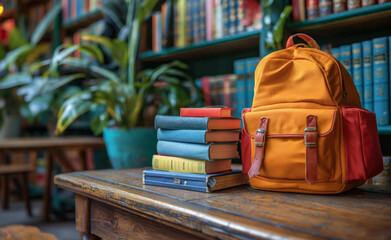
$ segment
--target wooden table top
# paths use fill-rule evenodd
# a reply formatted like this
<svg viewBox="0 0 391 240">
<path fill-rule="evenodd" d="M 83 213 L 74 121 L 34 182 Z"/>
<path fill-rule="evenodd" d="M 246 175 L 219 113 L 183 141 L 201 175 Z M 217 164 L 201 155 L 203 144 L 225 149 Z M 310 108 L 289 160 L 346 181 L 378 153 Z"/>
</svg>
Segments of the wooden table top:
<svg viewBox="0 0 391 240">
<path fill-rule="evenodd" d="M 0 150 L 26 150 L 31 149 L 35 150 L 53 148 L 59 147 L 64 148 L 86 148 L 90 147 L 99 148 L 104 148 L 105 146 L 103 139 L 99 137 L 79 136 L 75 137 L 46 137 L 24 138 L 16 138 L 6 139 L 0 140 Z"/>
<path fill-rule="evenodd" d="M 278 239 L 286 237 L 294 238 L 339 239 L 391 239 L 391 188 L 368 185 L 337 195 L 314 195 L 272 192 L 255 190 L 248 186 L 237 187 L 213 193 L 203 193 L 174 189 L 150 186 L 143 186 L 142 181 L 142 169 L 128 169 L 126 170 L 104 170 L 61 174 L 55 177 L 55 183 L 61 187 L 82 195 L 123 209 L 127 209 L 154 220 L 179 224 L 208 234 L 222 239 L 243 238 L 269 238 Z"/>
</svg>

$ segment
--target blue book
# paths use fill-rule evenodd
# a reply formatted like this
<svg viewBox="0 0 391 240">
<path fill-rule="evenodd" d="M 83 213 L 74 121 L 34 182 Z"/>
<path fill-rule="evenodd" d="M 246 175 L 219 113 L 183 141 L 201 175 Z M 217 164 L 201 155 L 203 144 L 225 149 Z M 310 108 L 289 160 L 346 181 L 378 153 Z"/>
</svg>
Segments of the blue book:
<svg viewBox="0 0 391 240">
<path fill-rule="evenodd" d="M 234 170 L 227 172 L 211 174 L 184 173 L 176 172 L 172 172 L 156 170 L 144 170 L 142 179 L 144 185 L 149 185 L 165 187 L 188 190 L 202 192 L 211 192 L 228 188 L 241 185 L 248 183 L 248 177 L 239 170 Z"/>
<path fill-rule="evenodd" d="M 229 0 L 223 0 L 221 1 L 222 5 L 223 21 L 222 20 L 223 33 L 223 37 L 225 37 L 229 35 L 229 16 L 230 10 Z"/>
<path fill-rule="evenodd" d="M 371 41 L 365 41 L 362 43 L 363 51 L 363 78 L 364 86 L 363 90 L 364 100 L 364 108 L 370 111 L 373 111 L 373 79 L 372 72 L 373 68 L 372 59 L 372 45 Z"/>
<path fill-rule="evenodd" d="M 351 54 L 351 46 L 349 45 L 345 45 L 340 47 L 341 54 L 340 59 L 341 62 L 351 76 L 352 76 L 352 71 Z"/>
<path fill-rule="evenodd" d="M 234 73 L 235 73 L 237 77 L 236 84 L 236 98 L 238 113 L 239 113 L 238 117 L 241 117 L 241 113 L 243 109 L 247 107 L 247 102 L 246 104 L 247 98 L 247 82 L 245 77 L 246 73 L 246 64 L 245 59 L 242 59 L 234 61 Z"/>
<path fill-rule="evenodd" d="M 199 20 L 198 18 L 199 26 L 199 39 L 201 42 L 206 40 L 206 0 L 199 0 Z"/>
<path fill-rule="evenodd" d="M 232 74 L 230 74 L 229 76 L 228 74 L 229 82 L 230 103 L 230 107 L 233 108 L 232 112 L 232 116 L 236 117 L 241 118 L 241 112 L 239 112 L 237 104 L 237 98 L 236 100 L 237 95 L 236 88 L 236 84 L 237 78 L 236 80 L 236 75 Z"/>
<path fill-rule="evenodd" d="M 216 144 L 212 143 L 206 144 L 186 143 L 180 142 L 162 141 L 158 141 L 157 146 L 157 150 L 158 154 L 172 156 L 211 161 L 216 160 L 231 159 L 235 159 L 239 157 L 237 149 L 237 143 L 220 143 Z"/>
<path fill-rule="evenodd" d="M 239 141 L 239 131 L 234 130 L 232 131 L 216 131 L 198 130 L 164 129 L 158 129 L 157 134 L 157 140 L 180 142 L 205 144 L 211 142 L 235 142 Z"/>
<path fill-rule="evenodd" d="M 390 101 L 389 95 L 388 66 L 387 53 L 388 55 L 387 46 L 387 37 L 383 37 L 381 38 L 377 38 L 372 40 L 373 61 L 373 70 L 374 92 L 374 111 L 376 115 L 378 125 L 389 125 L 389 99 Z"/>
<path fill-rule="evenodd" d="M 157 115 L 155 118 L 155 127 L 156 129 L 160 128 L 165 129 L 181 129 L 212 130 L 236 130 L 240 128 L 241 119 L 235 118 L 219 118 L 197 117 L 189 117 L 169 116 Z"/>
<path fill-rule="evenodd" d="M 237 12 L 236 5 L 236 1 L 234 0 L 230 0 L 229 3 L 229 20 L 228 26 L 229 24 L 229 35 L 234 35 L 237 31 L 236 26 L 237 28 L 237 23 L 236 19 L 237 17 L 236 10 Z"/>
<path fill-rule="evenodd" d="M 363 79 L 362 54 L 362 50 L 361 41 L 360 43 L 356 43 L 352 44 L 352 59 L 353 65 L 352 63 L 353 69 L 353 75 L 352 77 L 360 97 L 360 102 L 362 103 L 364 102 L 363 95 Z"/>
<path fill-rule="evenodd" d="M 340 49 L 339 47 L 337 48 L 332 48 L 331 51 L 332 56 L 338 60 L 338 61 L 342 60 L 340 58 L 341 55 L 340 53 Z"/>
<path fill-rule="evenodd" d="M 256 68 L 259 62 L 259 58 L 255 57 L 256 58 L 250 58 L 246 59 L 247 80 L 247 94 L 246 107 L 251 107 L 252 105 L 254 94 L 254 77 Z"/>
</svg>

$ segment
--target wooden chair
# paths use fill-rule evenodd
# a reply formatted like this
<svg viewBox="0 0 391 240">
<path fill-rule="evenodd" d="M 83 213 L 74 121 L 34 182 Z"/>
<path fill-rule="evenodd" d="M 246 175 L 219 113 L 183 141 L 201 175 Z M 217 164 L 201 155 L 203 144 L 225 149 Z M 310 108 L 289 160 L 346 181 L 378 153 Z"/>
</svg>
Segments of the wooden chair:
<svg viewBox="0 0 391 240">
<path fill-rule="evenodd" d="M 21 182 L 22 192 L 25 203 L 28 216 L 32 216 L 30 199 L 28 187 L 28 174 L 35 171 L 37 162 L 35 154 L 31 154 L 33 157 L 29 163 L 17 164 L 5 164 L 5 153 L 0 153 L 2 160 L 0 165 L 1 187 L 1 200 L 3 209 L 8 209 L 9 205 L 9 186 L 11 177 L 17 175 L 21 176 Z"/>
</svg>

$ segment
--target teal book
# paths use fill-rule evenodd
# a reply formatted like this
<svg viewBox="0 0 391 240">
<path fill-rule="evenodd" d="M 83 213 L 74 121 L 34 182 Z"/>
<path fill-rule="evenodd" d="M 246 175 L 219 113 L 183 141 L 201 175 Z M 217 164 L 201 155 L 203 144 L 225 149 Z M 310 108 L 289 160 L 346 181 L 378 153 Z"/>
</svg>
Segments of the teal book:
<svg viewBox="0 0 391 240">
<path fill-rule="evenodd" d="M 351 76 L 352 76 L 352 68 L 351 51 L 351 46 L 349 45 L 345 45 L 340 47 L 341 54 L 340 59 L 341 62 Z"/>
<path fill-rule="evenodd" d="M 237 112 L 239 113 L 239 117 L 241 117 L 241 113 L 244 108 L 246 108 L 247 104 L 246 102 L 247 100 L 247 90 L 246 71 L 246 64 L 245 59 L 242 59 L 234 61 L 234 72 L 237 77 L 236 84 L 236 92 Z"/>
<path fill-rule="evenodd" d="M 222 4 L 222 9 L 223 17 L 222 21 L 223 33 L 223 37 L 225 37 L 229 35 L 229 21 L 230 7 L 229 0 L 221 0 Z"/>
<path fill-rule="evenodd" d="M 254 94 L 254 77 L 256 68 L 259 62 L 259 58 L 255 57 L 256 58 L 250 58 L 246 59 L 247 83 L 247 92 L 246 107 L 251 107 L 252 105 Z"/>
<path fill-rule="evenodd" d="M 199 26 L 199 41 L 201 42 L 206 40 L 206 0 L 199 0 L 198 7 L 197 9 L 199 10 L 199 20 L 198 18 Z"/>
<path fill-rule="evenodd" d="M 363 80 L 364 84 L 363 86 L 364 100 L 363 104 L 364 108 L 368 110 L 373 112 L 373 76 L 372 72 L 373 68 L 372 57 L 372 45 L 371 41 L 365 41 L 362 43 L 363 53 Z"/>
<path fill-rule="evenodd" d="M 241 119 L 237 118 L 219 118 L 197 117 L 188 117 L 170 116 L 156 115 L 154 124 L 156 129 L 160 128 L 165 129 L 185 129 L 208 130 L 236 130 L 240 129 Z"/>
<path fill-rule="evenodd" d="M 234 170 L 226 172 L 210 174 L 185 173 L 179 172 L 174 172 L 155 170 L 144 170 L 142 180 L 144 185 L 149 185 L 163 187 L 167 187 L 171 188 L 195 191 L 200 192 L 211 192 L 228 188 L 245 184 L 248 184 L 248 178 L 246 174 L 242 174 L 241 170 Z"/>
<path fill-rule="evenodd" d="M 390 99 L 389 94 L 388 66 L 389 64 L 387 58 L 388 51 L 387 48 L 387 37 L 383 37 L 381 38 L 377 38 L 372 40 L 373 61 L 373 70 L 374 92 L 374 111 L 376 115 L 377 120 L 377 124 L 382 126 L 389 124 L 389 111 L 390 113 L 389 103 Z"/>
<path fill-rule="evenodd" d="M 234 0 L 230 0 L 229 3 L 229 33 L 230 35 L 234 35 L 237 31 L 236 26 L 237 28 L 237 19 L 236 21 L 237 16 L 236 11 L 237 11 L 236 6 L 236 1 Z"/>
<path fill-rule="evenodd" d="M 332 48 L 331 51 L 332 56 L 338 60 L 339 62 L 340 60 L 340 56 L 341 56 L 340 52 L 340 48 L 339 47 L 337 48 Z"/>
<path fill-rule="evenodd" d="M 216 160 L 233 159 L 240 158 L 237 149 L 237 143 L 211 143 L 203 144 L 191 143 L 179 142 L 165 141 L 159 140 L 157 144 L 157 150 L 158 154 L 170 156 L 180 157 L 194 159 L 212 161 Z"/>
<path fill-rule="evenodd" d="M 203 130 L 173 129 L 158 129 L 157 134 L 157 139 L 160 141 L 185 142 L 183 143 L 197 143 L 204 144 L 212 142 L 235 142 L 239 141 L 239 130 L 225 131 L 213 131 Z"/>
<path fill-rule="evenodd" d="M 360 102 L 362 103 L 364 102 L 363 83 L 363 79 L 362 52 L 362 48 L 361 41 L 360 43 L 356 43 L 352 44 L 352 59 L 353 65 L 352 63 L 353 69 L 353 75 L 352 77 L 355 85 L 360 97 Z"/>
</svg>

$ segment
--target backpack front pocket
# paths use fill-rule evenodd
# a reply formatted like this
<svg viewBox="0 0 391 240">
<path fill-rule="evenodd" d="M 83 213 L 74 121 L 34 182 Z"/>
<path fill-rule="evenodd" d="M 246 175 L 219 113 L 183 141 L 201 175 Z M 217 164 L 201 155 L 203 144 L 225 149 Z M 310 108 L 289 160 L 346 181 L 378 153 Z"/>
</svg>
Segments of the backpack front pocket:
<svg viewBox="0 0 391 240">
<path fill-rule="evenodd" d="M 314 109 L 290 108 L 286 109 L 261 110 L 254 112 L 246 113 L 244 117 L 244 126 L 248 135 L 251 136 L 251 159 L 254 160 L 256 148 L 254 139 L 262 117 L 269 119 L 267 129 L 264 148 L 264 156 L 258 177 L 270 180 L 297 181 L 305 181 L 308 172 L 315 168 L 316 178 L 316 182 L 335 181 L 341 178 L 341 160 L 340 141 L 341 137 L 340 132 L 336 130 L 340 128 L 339 113 L 338 109 L 334 108 Z M 315 116 L 316 120 L 315 127 L 308 127 L 307 116 Z M 315 165 L 310 168 L 308 163 L 309 155 L 315 153 Z M 309 140 L 305 141 L 305 136 L 309 136 L 309 132 L 316 133 L 316 139 Z"/>
</svg>

